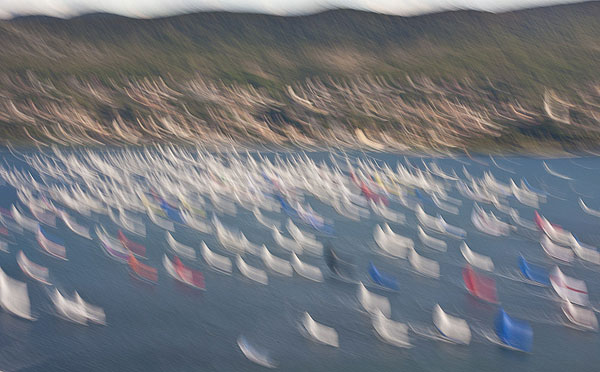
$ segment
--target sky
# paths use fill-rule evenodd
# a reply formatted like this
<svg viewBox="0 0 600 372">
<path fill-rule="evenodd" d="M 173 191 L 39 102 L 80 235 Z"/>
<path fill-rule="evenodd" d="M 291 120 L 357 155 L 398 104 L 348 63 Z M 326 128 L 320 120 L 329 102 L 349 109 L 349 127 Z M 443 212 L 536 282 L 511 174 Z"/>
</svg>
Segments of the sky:
<svg viewBox="0 0 600 372">
<path fill-rule="evenodd" d="M 412 15 L 459 8 L 465 8 L 498 12 L 502 11 L 562 3 L 570 1 L 550 0 L 99 0 L 0 0 L 0 18 L 7 19 L 18 15 L 41 14 L 67 18 L 80 14 L 94 12 L 109 12 L 134 17 L 147 18 L 195 11 L 210 10 L 217 10 L 240 11 L 288 15 L 312 13 L 329 8 L 352 8 L 396 15 Z"/>
</svg>

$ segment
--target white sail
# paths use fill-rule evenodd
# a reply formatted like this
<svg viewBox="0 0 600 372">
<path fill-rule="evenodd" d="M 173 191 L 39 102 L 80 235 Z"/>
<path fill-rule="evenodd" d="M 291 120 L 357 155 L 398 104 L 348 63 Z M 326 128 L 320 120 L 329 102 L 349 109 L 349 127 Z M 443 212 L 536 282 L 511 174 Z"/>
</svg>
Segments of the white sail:
<svg viewBox="0 0 600 372">
<path fill-rule="evenodd" d="M 513 221 L 515 223 L 520 226 L 528 229 L 533 231 L 537 231 L 537 226 L 533 222 L 523 219 L 518 213 L 518 211 L 513 208 L 511 208 L 509 212 L 509 215 Z"/>
<path fill-rule="evenodd" d="M 227 274 L 231 274 L 232 270 L 232 265 L 231 261 L 228 257 L 220 255 L 211 251 L 206 244 L 202 240 L 201 245 L 201 253 L 204 259 L 208 265 L 215 269 Z"/>
<path fill-rule="evenodd" d="M 244 355 L 251 361 L 257 364 L 267 368 L 276 368 L 277 364 L 263 352 L 257 350 L 249 344 L 243 336 L 240 336 L 237 341 L 238 346 Z"/>
<path fill-rule="evenodd" d="M 391 209 L 381 202 L 376 202 L 370 199 L 369 203 L 374 213 L 388 221 L 395 223 L 401 224 L 405 223 L 406 219 L 404 215 Z"/>
<path fill-rule="evenodd" d="M 418 254 L 414 248 L 409 251 L 408 260 L 412 267 L 418 272 L 426 276 L 434 278 L 439 278 L 440 274 L 439 263 L 433 260 L 422 256 Z"/>
<path fill-rule="evenodd" d="M 92 305 L 86 302 L 80 297 L 79 293 L 75 292 L 74 297 L 74 301 L 85 310 L 86 316 L 88 320 L 96 324 L 105 325 L 106 319 L 105 313 L 103 309 L 97 306 Z"/>
<path fill-rule="evenodd" d="M 295 240 L 284 237 L 275 226 L 272 226 L 272 234 L 273 238 L 278 245 L 283 248 L 291 252 L 301 254 L 303 251 L 302 246 L 299 245 Z"/>
<path fill-rule="evenodd" d="M 589 300 L 586 283 L 584 281 L 567 276 L 556 266 L 555 267 L 549 277 L 552 286 L 558 296 L 564 300 L 569 301 L 582 306 L 589 306 Z"/>
<path fill-rule="evenodd" d="M 444 241 L 431 236 L 427 235 L 421 227 L 422 226 L 417 226 L 417 230 L 419 238 L 424 245 L 430 248 L 445 252 L 447 249 L 447 243 Z"/>
<path fill-rule="evenodd" d="M 186 245 L 176 241 L 168 231 L 166 231 L 166 238 L 167 242 L 170 247 L 177 255 L 190 260 L 196 260 L 196 253 L 195 249 Z"/>
<path fill-rule="evenodd" d="M 483 270 L 492 272 L 494 269 L 494 265 L 492 259 L 489 257 L 475 252 L 471 250 L 465 242 L 463 242 L 460 247 L 460 251 L 467 262 L 473 266 Z"/>
<path fill-rule="evenodd" d="M 600 217 L 600 211 L 596 210 L 593 209 L 588 207 L 581 198 L 578 198 L 578 202 L 583 211 L 586 213 L 596 217 Z"/>
<path fill-rule="evenodd" d="M 408 333 L 408 327 L 406 324 L 397 322 L 387 318 L 381 311 L 377 311 L 372 317 L 372 324 L 379 337 L 385 342 L 397 347 L 406 348 L 412 347 Z"/>
<path fill-rule="evenodd" d="M 239 270 L 242 274 L 249 279 L 265 285 L 269 284 L 268 283 L 268 277 L 265 271 L 254 267 L 249 265 L 243 260 L 239 254 L 236 257 L 236 263 Z"/>
<path fill-rule="evenodd" d="M 387 223 L 384 223 L 383 228 L 383 232 L 386 234 L 388 242 L 394 246 L 409 248 L 411 248 L 415 245 L 412 239 L 408 238 L 394 232 Z"/>
<path fill-rule="evenodd" d="M 316 240 L 316 235 L 300 230 L 289 218 L 286 225 L 286 226 L 289 233 L 300 246 L 304 249 L 311 253 L 318 255 L 322 255 L 323 251 L 323 244 Z"/>
<path fill-rule="evenodd" d="M 572 304 L 570 301 L 566 301 L 562 306 L 562 310 L 569 321 L 570 321 L 576 326 L 582 329 L 597 332 L 598 330 L 598 321 L 594 311 L 589 309 Z"/>
<path fill-rule="evenodd" d="M 49 272 L 48 268 L 39 265 L 34 263 L 27 258 L 22 250 L 17 255 L 17 262 L 19 266 L 24 273 L 31 278 L 40 282 L 47 285 L 51 284 L 49 280 Z"/>
<path fill-rule="evenodd" d="M 525 188 L 519 188 L 511 178 L 510 183 L 511 190 L 516 199 L 522 204 L 537 209 L 539 206 L 539 198 L 537 194 Z"/>
<path fill-rule="evenodd" d="M 571 243 L 570 247 L 578 258 L 591 263 L 598 265 L 600 265 L 600 253 L 595 249 L 583 246 L 581 243 L 579 243 L 575 237 L 571 235 Z"/>
<path fill-rule="evenodd" d="M 261 252 L 261 257 L 266 267 L 275 272 L 279 274 L 284 276 L 288 276 L 288 277 L 293 275 L 293 270 L 289 262 L 273 255 L 269 252 L 265 245 L 262 245 Z"/>
<path fill-rule="evenodd" d="M 276 226 L 274 227 L 279 228 L 280 224 L 279 222 L 273 219 L 268 218 L 263 215 L 258 207 L 254 207 L 256 208 L 253 208 L 253 214 L 258 222 L 262 224 L 264 226 L 270 229 L 271 227 L 272 226 Z"/>
<path fill-rule="evenodd" d="M 359 282 L 358 286 L 357 295 L 359 301 L 364 310 L 371 314 L 375 314 L 377 311 L 381 311 L 388 318 L 391 314 L 391 306 L 388 298 L 383 296 L 372 293 L 366 289 L 362 282 Z"/>
<path fill-rule="evenodd" d="M 84 325 L 87 325 L 88 319 L 86 310 L 85 305 L 77 301 L 74 301 L 66 298 L 57 290 L 59 289 L 54 289 L 50 297 L 55 307 L 57 314 L 67 320 Z"/>
<path fill-rule="evenodd" d="M 551 257 L 565 262 L 572 262 L 574 258 L 574 252 L 569 248 L 563 247 L 558 245 L 554 243 L 549 239 L 547 235 L 543 235 L 541 239 L 540 243 L 545 253 Z"/>
<path fill-rule="evenodd" d="M 466 321 L 460 318 L 454 317 L 445 313 L 438 304 L 436 304 L 433 311 L 433 320 L 434 324 L 438 330 L 444 337 L 453 342 L 463 344 L 469 344 L 471 340 L 471 331 Z"/>
<path fill-rule="evenodd" d="M 18 225 L 25 229 L 35 233 L 38 229 L 38 223 L 37 221 L 32 219 L 25 216 L 16 208 L 14 204 L 13 204 L 11 208 L 11 213 L 13 218 Z"/>
<path fill-rule="evenodd" d="M 60 212 L 59 210 L 59 215 L 67 227 L 72 231 L 78 235 L 90 240 L 92 240 L 92 238 L 90 234 L 90 229 L 83 226 L 77 223 L 73 220 L 71 218 L 65 211 L 61 210 Z"/>
<path fill-rule="evenodd" d="M 440 227 L 438 218 L 427 214 L 424 211 L 421 205 L 417 205 L 416 210 L 416 214 L 417 218 L 421 225 L 422 225 L 431 230 L 435 231 L 444 232 Z"/>
<path fill-rule="evenodd" d="M 27 288 L 27 284 L 7 276 L 1 268 L 0 270 L 0 305 L 8 312 L 16 316 L 29 320 L 34 320 L 31 313 L 30 301 Z"/>
<path fill-rule="evenodd" d="M 310 337 L 317 342 L 321 343 L 335 347 L 339 347 L 338 335 L 335 329 L 332 328 L 319 323 L 313 320 L 309 313 L 305 312 L 303 317 L 302 324 L 304 328 Z"/>
<path fill-rule="evenodd" d="M 407 247 L 399 244 L 394 244 L 388 236 L 384 232 L 379 225 L 376 225 L 373 235 L 376 243 L 381 250 L 387 254 L 394 257 L 401 258 L 406 258 L 407 252 Z"/>
<path fill-rule="evenodd" d="M 318 267 L 300 261 L 296 254 L 292 252 L 290 261 L 291 265 L 297 273 L 301 276 L 314 281 L 319 282 L 323 282 L 323 275 L 321 271 Z"/>
</svg>

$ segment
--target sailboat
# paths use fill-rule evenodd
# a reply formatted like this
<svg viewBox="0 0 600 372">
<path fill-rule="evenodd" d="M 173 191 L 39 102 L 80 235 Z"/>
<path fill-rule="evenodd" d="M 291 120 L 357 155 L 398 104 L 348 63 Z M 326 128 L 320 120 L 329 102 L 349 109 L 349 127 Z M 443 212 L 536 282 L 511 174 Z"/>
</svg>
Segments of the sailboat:
<svg viewBox="0 0 600 372">
<path fill-rule="evenodd" d="M 567 300 L 561 307 L 563 312 L 569 321 L 575 326 L 580 329 L 585 330 L 596 332 L 598 331 L 598 321 L 594 311 L 574 304 Z"/>
<path fill-rule="evenodd" d="M 409 337 L 408 331 L 408 327 L 406 324 L 394 321 L 390 319 L 379 310 L 376 310 L 372 317 L 372 324 L 378 336 L 385 342 L 394 346 L 402 348 L 408 348 L 412 347 Z"/>
<path fill-rule="evenodd" d="M 408 260 L 412 267 L 419 273 L 425 276 L 438 279 L 440 275 L 440 270 L 438 262 L 420 255 L 417 252 L 414 248 L 409 251 Z"/>
<path fill-rule="evenodd" d="M 209 266 L 216 270 L 226 274 L 232 274 L 232 265 L 231 261 L 228 257 L 217 254 L 210 250 L 203 240 L 201 243 L 201 253 L 204 259 Z"/>
<path fill-rule="evenodd" d="M 57 238 L 50 239 L 47 235 L 42 227 L 38 225 L 37 234 L 37 240 L 39 244 L 45 252 L 52 256 L 67 261 L 66 250 L 63 242 L 59 242 Z"/>
<path fill-rule="evenodd" d="M 490 271 L 491 273 L 494 269 L 494 265 L 490 257 L 477 253 L 471 250 L 465 242 L 463 242 L 460 247 L 460 251 L 467 262 L 473 266 L 485 271 Z"/>
<path fill-rule="evenodd" d="M 433 312 L 433 321 L 436 328 L 445 339 L 455 343 L 468 345 L 471 340 L 471 331 L 466 321 L 460 318 L 454 317 L 445 313 L 442 309 L 439 304 L 435 304 Z"/>
<path fill-rule="evenodd" d="M 195 249 L 179 242 L 175 240 L 169 231 L 166 231 L 165 234 L 167 243 L 172 250 L 179 256 L 189 260 L 196 260 L 196 253 Z"/>
<path fill-rule="evenodd" d="M 555 266 L 549 277 L 551 285 L 559 297 L 567 301 L 583 306 L 589 306 L 589 301 L 586 283 L 584 281 L 567 276 L 560 270 L 558 266 Z"/>
<path fill-rule="evenodd" d="M 479 299 L 494 304 L 498 303 L 495 281 L 491 278 L 482 275 L 475 272 L 471 266 L 468 263 L 463 269 L 462 273 L 465 285 L 470 294 Z"/>
<path fill-rule="evenodd" d="M 519 257 L 519 266 L 522 274 L 525 278 L 534 282 L 538 284 L 546 286 L 550 286 L 549 274 L 546 270 L 540 267 L 529 264 L 521 254 Z"/>
<path fill-rule="evenodd" d="M 168 274 L 173 278 L 178 281 L 193 288 L 201 290 L 205 290 L 205 284 L 203 274 L 199 271 L 191 269 L 185 266 L 177 256 L 175 256 L 174 261 L 171 261 L 166 254 L 163 257 L 163 265 Z"/>
<path fill-rule="evenodd" d="M 49 278 L 49 272 L 48 268 L 44 267 L 33 262 L 28 259 L 22 251 L 17 254 L 17 262 L 22 271 L 29 277 L 39 282 L 47 285 L 51 285 Z"/>
<path fill-rule="evenodd" d="M 6 275 L 2 269 L 0 269 L 0 304 L 4 310 L 18 317 L 28 320 L 35 320 L 31 313 L 30 301 L 26 283 L 16 280 Z"/>
<path fill-rule="evenodd" d="M 292 267 L 289 262 L 285 260 L 271 254 L 265 245 L 262 245 L 260 254 L 262 259 L 265 266 L 278 274 L 289 277 L 293 275 L 293 271 Z"/>
<path fill-rule="evenodd" d="M 320 343 L 334 347 L 339 347 L 339 342 L 338 335 L 335 329 L 324 325 L 317 322 L 312 318 L 308 312 L 305 312 L 302 320 L 302 324 L 309 337 L 316 342 Z"/>
<path fill-rule="evenodd" d="M 142 263 L 131 254 L 128 260 L 128 264 L 131 272 L 134 277 L 146 282 L 153 284 L 157 284 L 158 278 L 157 269 L 153 267 L 146 265 Z"/>
<path fill-rule="evenodd" d="M 530 352 L 532 348 L 533 338 L 533 331 L 530 325 L 523 321 L 512 318 L 501 308 L 500 308 L 495 321 L 495 329 L 500 345 L 506 348 L 517 351 Z"/>
<path fill-rule="evenodd" d="M 379 271 L 371 261 L 369 264 L 369 273 L 373 282 L 384 287 L 395 290 L 399 289 L 398 283 L 396 278 L 387 275 L 379 272 Z"/>
<path fill-rule="evenodd" d="M 236 264 L 241 274 L 247 278 L 261 284 L 268 285 L 268 277 L 265 271 L 254 267 L 247 264 L 242 258 L 239 254 L 236 257 Z"/>
<path fill-rule="evenodd" d="M 391 306 L 388 298 L 383 296 L 378 295 L 371 292 L 366 289 L 362 282 L 359 282 L 358 286 L 357 295 L 358 300 L 361 305 L 366 312 L 373 315 L 378 311 L 382 313 L 388 318 L 391 314 Z"/>
<path fill-rule="evenodd" d="M 554 243 L 549 239 L 547 235 L 543 235 L 541 239 L 540 244 L 547 255 L 555 259 L 565 262 L 572 262 L 574 258 L 574 253 L 570 248 L 562 247 Z"/>
<path fill-rule="evenodd" d="M 313 281 L 318 282 L 323 282 L 323 276 L 321 270 L 317 267 L 300 261 L 296 254 L 292 251 L 290 261 L 291 265 L 297 273 L 301 276 Z"/>
<path fill-rule="evenodd" d="M 240 336 L 237 340 L 237 344 L 240 349 L 244 355 L 252 362 L 267 368 L 277 368 L 277 363 L 270 358 L 266 353 L 258 350 L 254 346 L 250 345 L 244 336 Z"/>
</svg>

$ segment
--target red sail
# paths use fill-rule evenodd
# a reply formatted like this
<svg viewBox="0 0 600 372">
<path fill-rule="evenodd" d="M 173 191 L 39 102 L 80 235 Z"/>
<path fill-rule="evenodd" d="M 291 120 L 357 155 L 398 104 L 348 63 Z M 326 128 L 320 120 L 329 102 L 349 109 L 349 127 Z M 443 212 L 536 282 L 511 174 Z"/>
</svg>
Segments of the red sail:
<svg viewBox="0 0 600 372">
<path fill-rule="evenodd" d="M 143 264 L 132 255 L 130 255 L 128 261 L 129 266 L 131 269 L 140 279 L 154 283 L 158 281 L 157 269 L 153 267 Z"/>
<path fill-rule="evenodd" d="M 146 248 L 142 245 L 134 242 L 126 237 L 123 232 L 119 229 L 118 236 L 118 237 L 122 245 L 127 249 L 136 255 L 143 257 L 145 257 L 146 252 Z"/>
<path fill-rule="evenodd" d="M 463 277 L 467 290 L 474 296 L 480 299 L 494 304 L 498 303 L 495 281 L 491 278 L 482 275 L 475 272 L 469 264 L 463 270 Z"/>
</svg>

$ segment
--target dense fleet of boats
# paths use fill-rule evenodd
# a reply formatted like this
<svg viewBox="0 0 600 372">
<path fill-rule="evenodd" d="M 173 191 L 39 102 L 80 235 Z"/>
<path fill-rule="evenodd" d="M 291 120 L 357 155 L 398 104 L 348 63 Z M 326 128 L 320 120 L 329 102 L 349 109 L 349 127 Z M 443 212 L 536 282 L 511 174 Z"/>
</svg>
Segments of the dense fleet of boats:
<svg viewBox="0 0 600 372">
<path fill-rule="evenodd" d="M 269 276 L 297 277 L 320 283 L 331 277 L 357 285 L 356 298 L 380 340 L 400 348 L 412 347 L 410 325 L 394 320 L 389 298 L 403 286 L 393 271 L 371 259 L 363 272 L 368 279 L 358 280 L 356 266 L 340 257 L 332 245 L 323 243 L 336 235 L 334 224 L 310 205 L 309 196 L 332 208 L 343 220 L 376 220 L 373 229 L 374 252 L 396 262 L 406 261 L 411 273 L 435 280 L 444 274 L 443 268 L 433 256 L 446 255 L 456 240 L 462 259 L 462 279 L 467 293 L 488 304 L 499 305 L 501 297 L 496 285 L 497 264 L 478 247 L 470 248 L 466 229 L 447 222 L 443 215 L 455 215 L 472 204 L 469 230 L 496 238 L 509 236 L 517 231 L 539 231 L 540 250 L 557 264 L 551 269 L 527 261 L 522 254 L 515 263 L 523 283 L 551 288 L 560 302 L 560 310 L 573 328 L 597 332 L 598 322 L 590 302 L 586 282 L 564 274 L 559 266 L 579 261 L 600 265 L 600 253 L 593 247 L 580 242 L 572 233 L 550 222 L 535 209 L 533 221 L 523 218 L 508 202 L 519 203 L 521 208 L 538 208 L 547 201 L 546 194 L 531 187 L 527 181 L 502 183 L 488 170 L 478 180 L 463 167 L 464 178 L 441 169 L 435 162 L 423 162 L 423 169 L 405 160 L 393 169 L 387 164 L 364 158 L 331 155 L 329 161 L 317 163 L 306 155 L 269 156 L 232 153 L 214 154 L 196 149 L 158 146 L 153 149 L 68 153 L 54 147 L 48 154 L 17 154 L 29 167 L 0 167 L 0 176 L 17 191 L 17 200 L 0 214 L 0 241 L 3 252 L 14 246 L 11 234 L 35 235 L 40 250 L 53 259 L 67 262 L 70 249 L 57 234 L 71 231 L 77 238 L 95 241 L 107 257 L 124 266 L 135 279 L 155 286 L 160 280 L 159 270 L 147 258 L 144 242 L 149 227 L 163 231 L 164 252 L 160 255 L 164 271 L 172 280 L 197 290 L 208 289 L 200 265 L 221 274 L 238 276 L 256 284 L 269 285 Z M 49 269 L 29 259 L 27 249 L 19 250 L 15 258 L 20 269 L 33 282 L 46 287 L 57 316 L 79 324 L 107 324 L 104 310 L 83 300 L 76 291 L 70 296 L 54 285 Z M 528 323 L 510 316 L 499 306 L 493 334 L 485 336 L 491 341 L 509 349 L 530 352 L 533 344 L 533 330 Z M 33 320 L 26 283 L 9 277 L 0 269 L 0 306 L 17 317 Z M 468 320 L 446 313 L 438 303 L 431 311 L 438 340 L 468 346 L 473 336 Z M 334 348 L 341 345 L 336 329 L 316 321 L 307 311 L 299 319 L 302 333 L 311 340 Z M 245 234 L 221 221 L 222 216 L 235 216 L 243 208 L 255 218 L 257 227 L 275 243 L 250 241 Z M 236 342 L 247 359 L 268 368 L 278 364 L 242 336 Z M 192 245 L 176 236 L 183 230 L 196 234 L 199 243 Z M 583 212 L 600 218 L 600 213 L 578 200 Z M 93 214 L 107 215 L 111 225 L 94 222 Z M 409 235 L 405 222 L 414 215 L 414 234 Z M 201 237 L 213 235 L 217 243 L 210 248 Z M 566 178 L 544 164 L 546 171 L 554 177 Z M 329 271 L 314 263 L 322 256 Z M 505 220 L 496 216 L 491 208 L 505 215 Z M 454 189 L 462 198 L 450 196 Z M 61 222 L 67 229 L 56 228 Z"/>
</svg>

